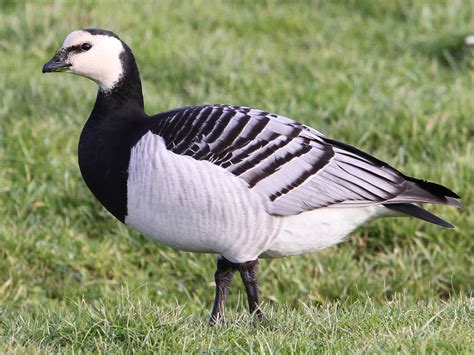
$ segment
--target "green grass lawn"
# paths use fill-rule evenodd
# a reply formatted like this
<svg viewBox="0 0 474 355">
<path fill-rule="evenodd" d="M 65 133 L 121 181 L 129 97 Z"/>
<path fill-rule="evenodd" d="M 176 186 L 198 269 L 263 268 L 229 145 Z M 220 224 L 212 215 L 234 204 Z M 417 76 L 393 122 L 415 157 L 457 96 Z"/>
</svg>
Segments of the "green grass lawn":
<svg viewBox="0 0 474 355">
<path fill-rule="evenodd" d="M 373 2 L 368 0 L 275 2 L 253 1 L 132 1 L 127 4 L 117 1 L 31 1 L 0 0 L 0 352 L 244 352 L 248 353 L 351 352 L 437 352 L 474 353 L 473 329 L 474 243 L 474 56 L 463 44 L 463 36 L 474 33 L 474 6 L 472 1 L 404 1 Z M 102 27 L 118 33 L 133 49 L 142 74 L 146 111 L 151 113 L 186 105 L 204 103 L 242 104 L 286 115 L 312 126 L 329 136 L 371 152 L 409 175 L 445 184 L 461 195 L 466 208 L 458 210 L 436 205 L 429 209 L 456 225 L 456 230 L 443 229 L 411 218 L 382 219 L 356 231 L 348 242 L 320 253 L 261 262 L 260 277 L 266 320 L 259 323 L 247 315 L 244 288 L 236 281 L 230 295 L 227 324 L 209 329 L 207 322 L 214 292 L 214 256 L 183 253 L 153 243 L 117 222 L 97 203 L 81 179 L 76 156 L 78 137 L 95 99 L 96 85 L 83 78 L 64 75 L 41 75 L 41 68 L 71 31 L 86 27 Z"/>
</svg>

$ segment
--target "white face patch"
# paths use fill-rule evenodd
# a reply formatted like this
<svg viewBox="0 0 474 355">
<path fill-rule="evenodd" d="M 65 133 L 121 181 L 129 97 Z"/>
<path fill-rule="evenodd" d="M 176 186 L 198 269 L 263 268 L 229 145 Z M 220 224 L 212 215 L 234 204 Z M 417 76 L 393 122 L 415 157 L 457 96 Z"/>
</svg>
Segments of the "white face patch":
<svg viewBox="0 0 474 355">
<path fill-rule="evenodd" d="M 70 52 L 67 58 L 68 63 L 72 65 L 68 68 L 70 73 L 86 77 L 94 81 L 100 86 L 101 90 L 106 92 L 114 87 L 123 73 L 123 68 L 120 58 L 120 54 L 125 50 L 121 42 L 116 38 L 105 35 L 93 35 L 86 31 L 79 30 L 71 33 L 67 36 L 63 44 L 62 49 L 78 46 L 78 48 L 85 43 L 89 43 L 92 47 L 88 51 Z"/>
</svg>

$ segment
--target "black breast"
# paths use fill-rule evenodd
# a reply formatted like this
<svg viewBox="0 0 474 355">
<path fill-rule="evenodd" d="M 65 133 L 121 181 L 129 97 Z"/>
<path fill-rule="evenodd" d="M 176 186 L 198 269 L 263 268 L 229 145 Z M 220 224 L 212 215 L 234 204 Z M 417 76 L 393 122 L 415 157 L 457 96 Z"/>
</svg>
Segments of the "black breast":
<svg viewBox="0 0 474 355">
<path fill-rule="evenodd" d="M 136 116 L 132 115 L 128 117 L 120 117 L 116 116 L 109 119 L 102 118 L 99 120 L 93 116 L 90 117 L 83 130 L 80 138 L 78 150 L 79 164 L 82 175 L 88 187 L 105 208 L 123 223 L 127 213 L 127 189 L 128 171 L 131 149 L 147 130 L 143 120 Z"/>
</svg>

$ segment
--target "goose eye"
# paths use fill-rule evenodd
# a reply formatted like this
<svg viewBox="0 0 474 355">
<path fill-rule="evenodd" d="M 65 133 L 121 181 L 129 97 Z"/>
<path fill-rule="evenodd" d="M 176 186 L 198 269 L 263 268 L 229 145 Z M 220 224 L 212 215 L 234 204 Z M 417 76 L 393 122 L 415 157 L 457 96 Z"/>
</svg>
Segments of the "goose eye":
<svg viewBox="0 0 474 355">
<path fill-rule="evenodd" d="M 87 51 L 91 49 L 92 45 L 89 43 L 84 43 L 81 45 L 81 49 L 85 51 Z"/>
</svg>

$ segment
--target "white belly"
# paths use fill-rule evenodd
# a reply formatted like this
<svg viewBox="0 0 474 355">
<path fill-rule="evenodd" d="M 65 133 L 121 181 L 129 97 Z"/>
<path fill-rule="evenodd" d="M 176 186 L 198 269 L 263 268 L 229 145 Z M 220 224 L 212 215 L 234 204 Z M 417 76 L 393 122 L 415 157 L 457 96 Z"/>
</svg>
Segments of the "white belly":
<svg viewBox="0 0 474 355">
<path fill-rule="evenodd" d="M 373 205 L 364 207 L 327 207 L 305 212 L 297 215 L 285 217 L 281 217 L 283 221 L 280 230 L 273 242 L 268 248 L 262 256 L 272 258 L 299 254 L 318 251 L 336 244 L 340 242 L 357 227 L 374 219 L 388 214 L 386 208 L 381 205 Z"/>
<path fill-rule="evenodd" d="M 262 197 L 248 189 L 245 182 L 225 170 L 206 161 L 197 161 L 191 157 L 178 155 L 167 150 L 162 138 L 149 132 L 139 142 L 132 150 L 131 154 L 127 187 L 127 215 L 125 219 L 126 224 L 155 240 L 175 248 L 188 251 L 218 253 L 233 262 L 242 262 L 256 259 L 272 242 L 281 223 L 280 219 L 270 216 L 265 210 L 265 203 Z"/>
</svg>

